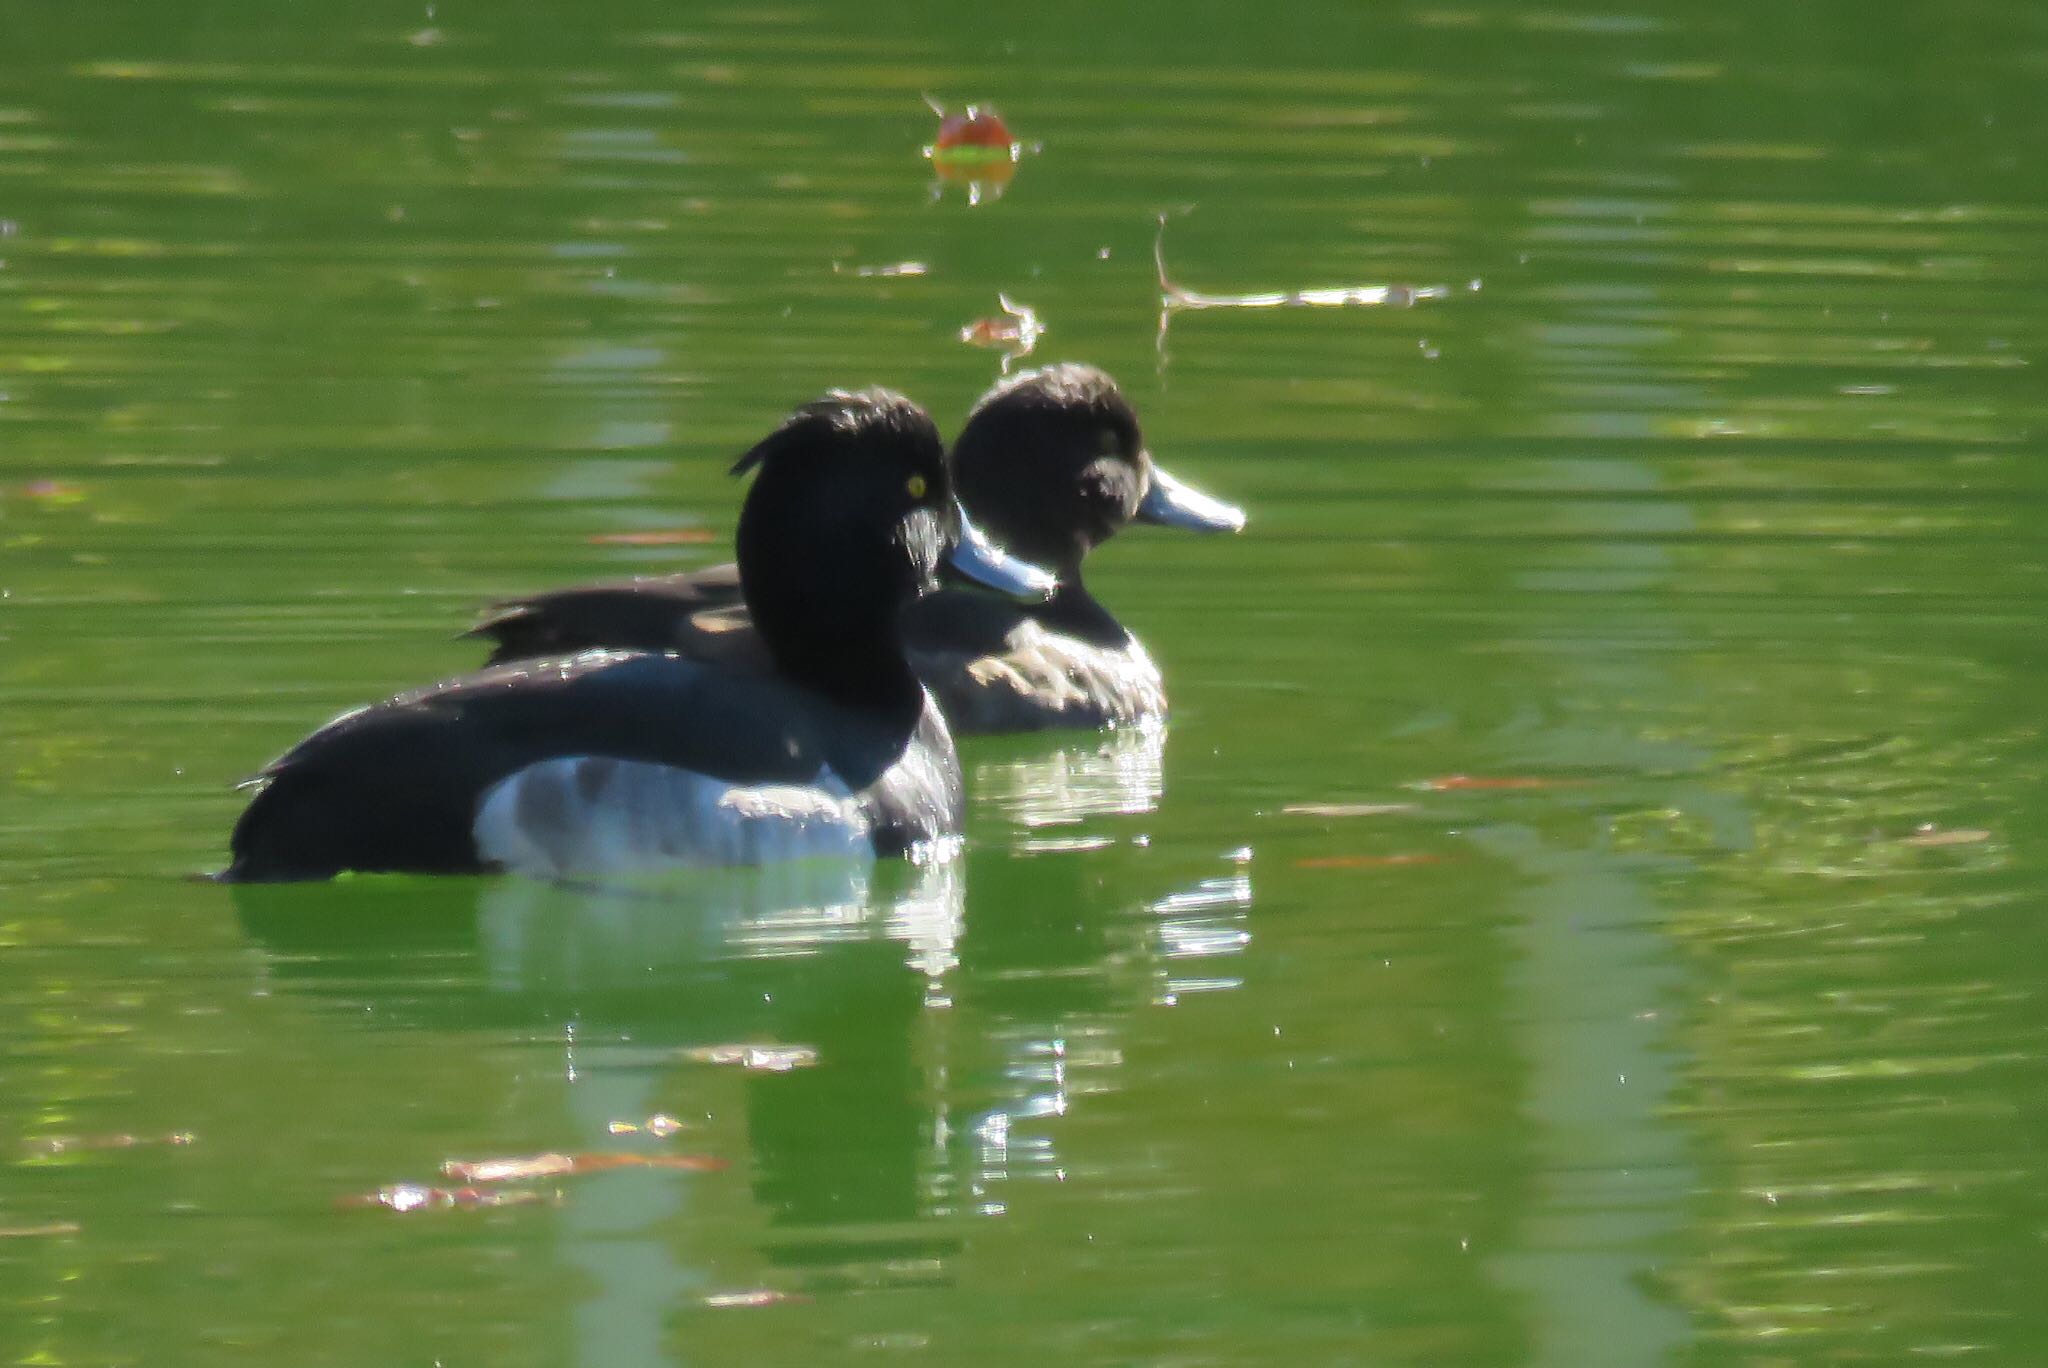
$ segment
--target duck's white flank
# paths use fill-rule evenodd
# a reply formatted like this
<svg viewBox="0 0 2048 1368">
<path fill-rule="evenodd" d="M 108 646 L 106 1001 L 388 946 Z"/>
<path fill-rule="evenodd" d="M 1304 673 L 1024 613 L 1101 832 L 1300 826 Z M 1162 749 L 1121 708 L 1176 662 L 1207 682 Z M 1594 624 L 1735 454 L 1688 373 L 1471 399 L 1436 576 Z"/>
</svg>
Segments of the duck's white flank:
<svg viewBox="0 0 2048 1368">
<path fill-rule="evenodd" d="M 872 856 L 871 820 L 842 780 L 826 767 L 807 785 L 736 785 L 685 769 L 598 756 L 555 758 L 520 770 L 489 789 L 471 828 L 479 856 L 504 868 L 541 877 L 589 875 L 680 866 L 754 865 L 819 856 Z"/>
</svg>

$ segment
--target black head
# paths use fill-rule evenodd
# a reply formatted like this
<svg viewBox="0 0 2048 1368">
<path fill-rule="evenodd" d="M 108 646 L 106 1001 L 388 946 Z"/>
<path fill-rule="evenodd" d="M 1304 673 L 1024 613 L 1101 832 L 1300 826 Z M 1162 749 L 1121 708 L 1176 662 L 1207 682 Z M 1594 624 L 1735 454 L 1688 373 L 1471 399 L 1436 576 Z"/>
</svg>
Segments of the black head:
<svg viewBox="0 0 2048 1368">
<path fill-rule="evenodd" d="M 1133 519 L 1148 487 L 1150 463 L 1135 412 L 1110 376 L 1095 367 L 1068 363 L 1027 371 L 1000 383 L 978 401 L 953 447 L 953 464 L 962 502 L 981 526 L 1014 553 L 1071 578 L 1082 557 Z"/>
<path fill-rule="evenodd" d="M 893 702 L 922 699 L 902 655 L 896 620 L 903 607 L 934 584 L 937 565 L 959 536 L 958 513 L 938 431 L 926 411 L 898 393 L 877 389 L 833 392 L 798 409 L 735 464 L 734 474 L 759 467 L 740 516 L 736 546 L 744 597 L 764 640 L 784 673 L 850 702 Z"/>
</svg>

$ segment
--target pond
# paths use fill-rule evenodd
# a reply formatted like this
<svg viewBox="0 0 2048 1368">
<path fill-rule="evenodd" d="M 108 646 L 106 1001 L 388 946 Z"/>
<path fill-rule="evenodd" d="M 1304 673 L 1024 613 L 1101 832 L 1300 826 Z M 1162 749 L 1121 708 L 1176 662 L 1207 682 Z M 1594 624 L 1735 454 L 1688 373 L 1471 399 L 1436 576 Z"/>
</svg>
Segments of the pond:
<svg viewBox="0 0 2048 1368">
<path fill-rule="evenodd" d="M 2048 923 L 2044 914 L 2048 264 L 2048 10 L 2010 0 L 1564 9 L 1523 2 L 681 8 L 649 0 L 56 6 L 0 0 L 0 1357 L 33 1364 L 1523 1364 L 2038 1363 L 2048 1352 Z M 967 740 L 968 848 L 947 865 L 718 874 L 661 897 L 498 879 L 373 878 L 235 891 L 188 877 L 221 865 L 241 778 L 332 713 L 477 663 L 461 632 L 500 595 L 726 559 L 740 490 L 725 468 L 791 405 L 836 384 L 901 387 L 951 430 L 1002 369 L 1068 358 L 1119 376 L 1162 463 L 1250 512 L 1239 538 L 1133 530 L 1091 561 L 1091 582 L 1161 661 L 1176 707 L 1164 733 Z M 925 158 L 943 110 L 994 105 L 1023 147 L 973 194 Z M 962 340 L 1005 296 L 1045 325 L 1028 357 Z"/>
</svg>

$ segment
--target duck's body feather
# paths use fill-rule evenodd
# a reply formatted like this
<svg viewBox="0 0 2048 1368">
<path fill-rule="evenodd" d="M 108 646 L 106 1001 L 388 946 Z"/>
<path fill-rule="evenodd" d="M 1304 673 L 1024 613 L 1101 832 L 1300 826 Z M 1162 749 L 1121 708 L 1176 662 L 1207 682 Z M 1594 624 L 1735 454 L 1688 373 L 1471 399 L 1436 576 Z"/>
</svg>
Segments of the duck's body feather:
<svg viewBox="0 0 2048 1368">
<path fill-rule="evenodd" d="M 230 879 L 318 878 L 344 869 L 464 872 L 506 867 L 551 874 L 653 862 L 750 863 L 802 852 L 804 847 L 895 851 L 950 830 L 960 818 L 957 771 L 922 763 L 912 752 L 936 744 L 950 750 L 943 723 L 928 703 L 911 717 L 892 718 L 844 705 L 771 675 L 742 674 L 671 655 L 597 650 L 568 658 L 496 666 L 342 715 L 295 746 L 259 775 L 260 791 L 235 828 Z"/>
<path fill-rule="evenodd" d="M 1066 619 L 1071 601 L 1085 590 L 1065 590 L 1041 613 L 963 590 L 928 596 L 905 613 L 908 660 L 954 729 L 961 734 L 988 734 L 1060 729 L 1101 729 L 1132 725 L 1165 717 L 1168 705 L 1160 672 L 1141 644 L 1089 599 L 1103 623 L 1085 631 Z"/>
<path fill-rule="evenodd" d="M 743 600 L 736 563 L 726 563 L 687 573 L 599 582 L 500 602 L 465 635 L 493 641 L 490 665 L 604 647 L 679 652 L 710 659 L 718 650 L 716 623 L 707 628 L 691 621 L 698 613 L 739 606 Z"/>
</svg>

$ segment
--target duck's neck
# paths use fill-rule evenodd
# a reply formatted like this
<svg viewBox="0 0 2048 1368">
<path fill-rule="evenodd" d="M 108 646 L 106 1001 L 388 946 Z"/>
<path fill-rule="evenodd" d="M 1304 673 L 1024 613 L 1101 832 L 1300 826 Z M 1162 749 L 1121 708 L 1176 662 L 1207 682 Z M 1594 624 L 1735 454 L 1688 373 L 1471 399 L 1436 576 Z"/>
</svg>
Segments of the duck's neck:
<svg viewBox="0 0 2048 1368">
<path fill-rule="evenodd" d="M 893 624 L 885 631 L 853 635 L 842 639 L 811 640 L 802 650 L 776 651 L 777 663 L 785 675 L 840 703 L 863 710 L 883 713 L 907 729 L 915 726 L 924 708 L 924 688 L 905 659 L 903 646 Z"/>
<path fill-rule="evenodd" d="M 762 640 L 782 676 L 845 706 L 883 714 L 907 728 L 914 726 L 925 702 L 922 687 L 907 662 L 896 616 L 900 603 L 909 593 L 899 547 L 840 525 L 829 525 L 795 541 L 753 516 L 762 487 L 758 482 L 743 510 L 737 540 L 742 595 Z"/>
<path fill-rule="evenodd" d="M 1100 602 L 1093 597 L 1082 582 L 1077 565 L 1060 571 L 1060 586 L 1051 600 L 1026 610 L 1030 617 L 1049 629 L 1106 648 L 1120 648 L 1130 643 L 1132 636 Z"/>
</svg>

